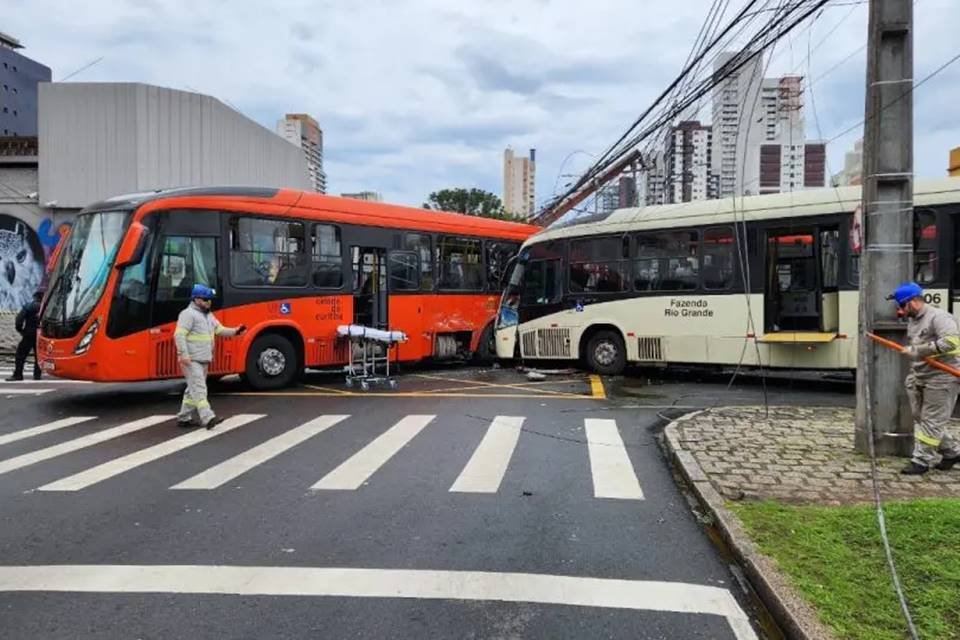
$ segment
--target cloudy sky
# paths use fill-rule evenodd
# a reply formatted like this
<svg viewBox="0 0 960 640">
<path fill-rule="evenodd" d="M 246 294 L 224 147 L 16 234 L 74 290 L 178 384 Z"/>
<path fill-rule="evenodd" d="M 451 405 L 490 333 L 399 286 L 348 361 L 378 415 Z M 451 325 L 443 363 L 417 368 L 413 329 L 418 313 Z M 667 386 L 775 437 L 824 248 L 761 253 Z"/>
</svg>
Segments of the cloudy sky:
<svg viewBox="0 0 960 640">
<path fill-rule="evenodd" d="M 104 60 L 72 78 L 78 81 L 134 81 L 202 92 L 220 98 L 271 130 L 284 111 L 304 111 L 316 116 L 325 132 L 325 165 L 331 193 L 365 189 L 380 190 L 389 201 L 419 205 L 431 191 L 452 186 L 476 186 L 500 193 L 502 152 L 508 144 L 519 150 L 538 149 L 537 201 L 550 197 L 563 174 L 581 171 L 626 128 L 679 71 L 701 25 L 710 0 L 492 0 L 466 2 L 453 0 L 282 0 L 271 1 L 86 0 L 82 12 L 74 1 L 6 0 L 2 29 L 27 45 L 23 53 L 49 65 L 57 81 L 100 56 Z M 807 137 L 831 138 L 863 119 L 864 51 L 866 32 L 866 3 L 838 0 L 811 28 L 780 44 L 769 63 L 768 75 L 796 72 L 808 76 Z M 916 171 L 919 176 L 944 176 L 949 148 L 960 145 L 960 62 L 925 84 L 915 95 Z M 958 0 L 916 0 L 915 75 L 918 80 L 960 51 L 956 32 L 960 19 Z M 860 134 L 859 129 L 830 142 L 830 171 L 842 169 L 843 154 Z M 709 105 L 704 103 L 701 115 L 708 121 Z"/>
</svg>

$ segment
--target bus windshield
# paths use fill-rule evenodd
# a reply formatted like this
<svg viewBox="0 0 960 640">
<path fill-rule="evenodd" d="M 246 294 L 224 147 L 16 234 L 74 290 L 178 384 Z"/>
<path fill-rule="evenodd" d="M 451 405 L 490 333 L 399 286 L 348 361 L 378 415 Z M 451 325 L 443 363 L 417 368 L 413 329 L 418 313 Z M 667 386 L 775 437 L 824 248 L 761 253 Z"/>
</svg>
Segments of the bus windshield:
<svg viewBox="0 0 960 640">
<path fill-rule="evenodd" d="M 68 337 L 74 335 L 81 327 L 104 291 L 117 250 L 123 237 L 129 215 L 128 211 L 104 211 L 79 215 L 74 223 L 51 278 L 51 285 L 42 319 L 44 334 L 50 337 Z"/>
</svg>

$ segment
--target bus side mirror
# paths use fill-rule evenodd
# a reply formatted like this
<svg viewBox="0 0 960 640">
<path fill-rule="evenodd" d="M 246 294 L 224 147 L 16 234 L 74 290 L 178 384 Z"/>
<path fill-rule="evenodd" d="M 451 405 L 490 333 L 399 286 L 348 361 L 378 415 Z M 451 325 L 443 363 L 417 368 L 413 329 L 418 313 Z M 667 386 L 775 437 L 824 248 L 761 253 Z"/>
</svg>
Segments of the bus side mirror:
<svg viewBox="0 0 960 640">
<path fill-rule="evenodd" d="M 132 222 L 127 237 L 119 249 L 115 263 L 116 268 L 120 268 L 139 263 L 143 256 L 149 231 L 147 227 L 138 222 Z"/>
</svg>

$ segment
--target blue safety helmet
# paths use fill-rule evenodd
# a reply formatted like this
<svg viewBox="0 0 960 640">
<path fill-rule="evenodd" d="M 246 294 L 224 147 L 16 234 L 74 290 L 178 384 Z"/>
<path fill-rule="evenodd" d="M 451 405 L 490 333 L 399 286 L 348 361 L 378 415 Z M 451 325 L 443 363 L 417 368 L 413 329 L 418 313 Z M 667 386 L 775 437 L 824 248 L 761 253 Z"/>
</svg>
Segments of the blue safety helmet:
<svg viewBox="0 0 960 640">
<path fill-rule="evenodd" d="M 892 295 L 887 298 L 892 299 L 896 301 L 898 305 L 902 306 L 911 300 L 923 296 L 923 289 L 916 282 L 905 282 L 898 286 Z"/>
<path fill-rule="evenodd" d="M 197 283 L 193 287 L 191 293 L 191 299 L 196 298 L 200 298 L 206 300 L 211 300 L 215 297 L 216 293 L 215 289 L 211 288 L 206 285 Z"/>
</svg>

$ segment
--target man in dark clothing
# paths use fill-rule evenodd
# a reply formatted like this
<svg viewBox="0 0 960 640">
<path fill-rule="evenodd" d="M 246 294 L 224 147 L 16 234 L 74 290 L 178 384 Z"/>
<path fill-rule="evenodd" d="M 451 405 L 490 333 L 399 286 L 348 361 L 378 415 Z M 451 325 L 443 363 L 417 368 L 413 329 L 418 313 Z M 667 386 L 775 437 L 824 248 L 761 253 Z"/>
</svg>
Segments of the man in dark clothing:
<svg viewBox="0 0 960 640">
<path fill-rule="evenodd" d="M 34 356 L 34 369 L 33 376 L 34 380 L 41 380 L 41 372 L 36 352 L 36 346 L 40 307 L 43 293 L 38 291 L 34 295 L 34 299 L 22 307 L 15 320 L 15 328 L 21 336 L 21 340 L 17 348 L 15 358 L 15 366 L 13 374 L 7 381 L 18 381 L 23 380 L 23 371 L 27 357 L 32 351 Z"/>
</svg>

